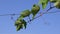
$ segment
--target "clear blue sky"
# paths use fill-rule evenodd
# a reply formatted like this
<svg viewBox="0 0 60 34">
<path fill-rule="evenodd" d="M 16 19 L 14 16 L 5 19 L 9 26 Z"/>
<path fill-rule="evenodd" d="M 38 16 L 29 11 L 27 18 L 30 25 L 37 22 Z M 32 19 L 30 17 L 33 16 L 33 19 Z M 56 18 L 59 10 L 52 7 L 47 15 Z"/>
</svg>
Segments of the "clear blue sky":
<svg viewBox="0 0 60 34">
<path fill-rule="evenodd" d="M 38 18 L 31 22 L 31 24 L 28 24 L 26 29 L 23 29 L 17 32 L 15 27 L 14 24 L 15 21 L 12 20 L 11 20 L 10 16 L 0 16 L 0 34 L 60 34 L 60 13 L 57 13 L 53 14 L 46 14 L 41 17 Z M 31 9 L 32 5 L 35 3 L 37 4 L 38 0 L 0 0 L 0 14 L 10 14 L 14 13 L 18 14 L 22 11 L 26 9 Z M 59 10 L 55 8 L 49 11 L 60 11 L 60 8 Z M 14 19 L 16 20 L 19 15 L 15 16 L 14 15 Z M 43 24 L 45 23 L 46 20 L 47 24 Z M 48 6 L 49 6 L 49 5 L 48 4 Z M 47 6 L 47 8 L 48 8 L 48 7 Z M 41 11 L 42 11 L 42 10 L 41 9 Z M 44 18 L 44 19 L 43 20 L 43 18 Z M 44 20 L 45 18 L 45 21 Z"/>
</svg>

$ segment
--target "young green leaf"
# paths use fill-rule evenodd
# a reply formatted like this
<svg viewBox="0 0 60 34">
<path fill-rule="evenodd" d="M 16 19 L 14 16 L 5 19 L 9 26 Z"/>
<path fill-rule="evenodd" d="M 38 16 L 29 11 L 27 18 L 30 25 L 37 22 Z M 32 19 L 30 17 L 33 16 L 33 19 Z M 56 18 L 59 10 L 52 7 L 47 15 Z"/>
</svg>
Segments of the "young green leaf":
<svg viewBox="0 0 60 34">
<path fill-rule="evenodd" d="M 21 23 L 21 21 L 24 17 L 23 16 L 19 16 L 17 20 L 15 21 L 15 25 L 17 25 Z"/>
<path fill-rule="evenodd" d="M 18 24 L 16 27 L 17 31 L 18 31 L 23 28 L 22 24 Z"/>
<path fill-rule="evenodd" d="M 28 10 L 23 10 L 25 11 L 21 12 L 21 16 L 25 17 L 29 16 L 31 12 Z"/>
<path fill-rule="evenodd" d="M 48 0 L 43 0 L 42 3 L 42 8 L 45 9 L 48 3 Z"/>
<path fill-rule="evenodd" d="M 17 31 L 18 31 L 23 28 L 22 21 L 21 20 L 17 20 L 15 23 L 15 24 Z"/>
<path fill-rule="evenodd" d="M 33 19 L 38 12 L 39 12 L 40 8 L 38 5 L 34 4 L 31 10 L 32 15 L 33 13 Z"/>
<path fill-rule="evenodd" d="M 47 5 L 49 0 L 39 0 L 39 3 L 37 4 L 42 4 L 42 8 L 45 9 Z"/>
<path fill-rule="evenodd" d="M 15 24 L 17 31 L 18 31 L 24 27 L 25 27 L 25 30 L 27 25 L 27 24 L 25 20 L 23 19 L 19 19 L 21 20 L 17 20 L 15 23 Z"/>
<path fill-rule="evenodd" d="M 60 0 L 58 0 L 55 4 L 54 2 L 54 6 L 59 9 L 60 9 Z"/>
<path fill-rule="evenodd" d="M 20 21 L 16 21 L 15 24 L 16 27 L 19 23 L 20 25 Z"/>
</svg>

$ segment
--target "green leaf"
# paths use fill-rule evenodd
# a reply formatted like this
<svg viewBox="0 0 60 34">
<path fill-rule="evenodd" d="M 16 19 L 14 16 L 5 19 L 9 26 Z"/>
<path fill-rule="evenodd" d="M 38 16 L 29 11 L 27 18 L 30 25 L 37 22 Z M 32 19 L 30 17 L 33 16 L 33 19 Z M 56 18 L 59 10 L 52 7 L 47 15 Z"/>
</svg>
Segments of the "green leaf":
<svg viewBox="0 0 60 34">
<path fill-rule="evenodd" d="M 29 16 L 31 12 L 29 10 L 25 10 L 21 12 L 21 16 L 25 17 Z"/>
<path fill-rule="evenodd" d="M 15 22 L 15 26 L 21 23 L 21 21 L 24 17 L 23 16 L 19 16 L 17 20 Z"/>
<path fill-rule="evenodd" d="M 24 18 L 23 16 L 19 16 L 17 20 L 20 20 Z"/>
<path fill-rule="evenodd" d="M 18 31 L 23 28 L 22 24 L 18 24 L 16 27 L 17 31 Z"/>
<path fill-rule="evenodd" d="M 54 6 L 59 9 L 60 9 L 60 0 L 58 0 L 58 1 L 54 3 Z"/>
<path fill-rule="evenodd" d="M 35 4 L 34 4 L 31 10 L 32 15 L 33 13 L 33 19 L 38 12 L 39 12 L 40 8 L 40 6 Z"/>
<path fill-rule="evenodd" d="M 20 22 L 20 21 L 17 20 L 15 23 L 15 27 L 16 26 L 21 23 Z"/>
<path fill-rule="evenodd" d="M 42 8 L 45 9 L 48 3 L 48 0 L 43 0 L 42 3 Z"/>
<path fill-rule="evenodd" d="M 17 20 L 15 23 L 16 29 L 18 31 L 23 28 L 22 21 L 21 20 Z"/>
<path fill-rule="evenodd" d="M 15 24 L 17 31 L 18 31 L 24 27 L 26 30 L 27 22 L 23 19 L 19 19 L 21 20 L 17 20 L 15 23 Z"/>
<path fill-rule="evenodd" d="M 45 9 L 47 4 L 46 3 L 42 3 L 42 8 Z"/>
<path fill-rule="evenodd" d="M 40 0 L 38 4 L 42 4 L 42 8 L 45 9 L 47 5 L 49 0 Z"/>
</svg>

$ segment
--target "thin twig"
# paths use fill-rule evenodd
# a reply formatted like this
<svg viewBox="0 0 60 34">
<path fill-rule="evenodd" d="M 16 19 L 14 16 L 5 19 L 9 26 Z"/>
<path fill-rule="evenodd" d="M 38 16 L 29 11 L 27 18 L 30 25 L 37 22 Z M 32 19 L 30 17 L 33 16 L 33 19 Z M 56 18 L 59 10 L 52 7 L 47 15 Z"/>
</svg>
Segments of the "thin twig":
<svg viewBox="0 0 60 34">
<path fill-rule="evenodd" d="M 41 12 L 40 14 L 44 15 L 44 14 L 55 13 L 60 12 L 60 11 L 54 12 L 47 12 L 50 10 L 54 8 L 54 7 L 50 8 L 45 12 L 43 13 Z M 2 14 L 4 15 L 0 15 L 1 16 L 8 16 L 11 15 L 9 16 L 13 15 L 11 16 L 17 15 L 21 15 L 19 14 Z M 27 21 L 30 22 L 37 18 L 38 18 L 42 15 L 40 15 L 34 18 L 35 19 L 30 19 L 30 17 L 28 18 L 31 20 Z"/>
<path fill-rule="evenodd" d="M 2 14 L 4 15 L 0 15 L 1 16 L 5 16 L 14 15 L 12 16 L 17 15 L 21 15 L 19 14 Z"/>
<path fill-rule="evenodd" d="M 47 11 L 47 12 L 55 7 L 54 5 L 54 7 L 50 7 Z"/>
<path fill-rule="evenodd" d="M 54 8 L 54 7 L 50 8 L 45 12 L 41 14 L 43 15 L 49 13 L 57 13 L 55 12 L 47 12 L 50 10 Z M 39 18 L 41 15 L 38 16 L 33 19 L 32 18 L 30 22 L 34 20 L 35 19 Z M 29 22 L 29 21 L 28 20 L 28 22 Z"/>
</svg>

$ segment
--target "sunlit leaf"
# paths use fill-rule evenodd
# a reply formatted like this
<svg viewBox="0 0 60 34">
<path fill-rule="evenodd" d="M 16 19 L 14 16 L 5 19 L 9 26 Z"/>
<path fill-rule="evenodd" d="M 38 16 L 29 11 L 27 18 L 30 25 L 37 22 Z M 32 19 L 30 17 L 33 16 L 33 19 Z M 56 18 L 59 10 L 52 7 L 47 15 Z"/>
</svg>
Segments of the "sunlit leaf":
<svg viewBox="0 0 60 34">
<path fill-rule="evenodd" d="M 15 22 L 15 25 L 17 25 L 21 23 L 21 21 L 24 17 L 23 16 L 19 16 Z"/>
<path fill-rule="evenodd" d="M 48 0 L 43 0 L 42 3 L 42 8 L 45 9 L 48 3 Z"/>
<path fill-rule="evenodd" d="M 54 3 L 54 6 L 59 9 L 60 9 L 60 0 L 58 0 L 58 1 Z"/>
<path fill-rule="evenodd" d="M 21 20 L 16 20 L 15 24 L 17 31 L 18 31 L 24 27 L 26 29 L 27 24 L 25 20 L 23 19 L 19 19 Z"/>
<path fill-rule="evenodd" d="M 25 17 L 29 16 L 31 12 L 29 10 L 25 10 L 21 12 L 21 16 Z"/>
<path fill-rule="evenodd" d="M 34 4 L 31 10 L 31 11 L 33 15 L 33 19 L 35 16 L 39 11 L 40 9 L 40 7 L 41 6 Z"/>
<path fill-rule="evenodd" d="M 18 31 L 23 28 L 22 24 L 18 24 L 16 27 L 17 31 Z"/>
</svg>

